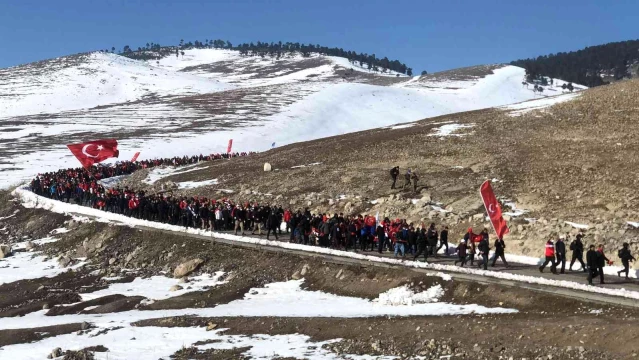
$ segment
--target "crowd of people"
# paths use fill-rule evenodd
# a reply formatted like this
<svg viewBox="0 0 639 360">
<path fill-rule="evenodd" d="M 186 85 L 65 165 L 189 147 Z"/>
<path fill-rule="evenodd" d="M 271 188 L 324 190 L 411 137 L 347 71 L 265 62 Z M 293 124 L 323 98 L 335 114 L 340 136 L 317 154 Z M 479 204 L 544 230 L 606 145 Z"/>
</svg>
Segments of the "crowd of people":
<svg viewBox="0 0 639 360">
<path fill-rule="evenodd" d="M 69 169 L 40 174 L 30 182 L 31 190 L 38 195 L 140 219 L 211 231 L 232 231 L 236 234 L 266 235 L 267 240 L 273 235 L 277 241 L 285 232 L 289 242 L 344 250 L 390 252 L 404 260 L 409 253 L 415 262 L 422 256 L 425 262 L 429 256 L 437 256 L 442 248 L 444 256 L 450 256 L 448 240 L 449 227 L 442 224 L 438 230 L 434 223 L 427 225 L 410 223 L 403 219 L 379 219 L 373 215 L 312 214 L 308 208 L 294 210 L 276 205 L 252 203 L 237 203 L 228 198 L 216 199 L 194 196 L 174 196 L 169 192 L 149 194 L 124 187 L 104 187 L 99 180 L 117 176 L 130 174 L 139 169 L 161 166 L 181 166 L 251 154 L 247 153 L 234 153 L 158 159 L 135 162 L 126 161 L 92 167 L 88 170 L 83 168 Z M 484 229 L 477 235 L 470 227 L 454 251 L 457 257 L 455 265 L 465 266 L 469 264 L 487 270 L 489 262 L 494 267 L 500 259 L 505 267 L 509 266 L 505 256 L 505 242 L 499 238 L 494 241 L 490 260 L 491 249 L 488 230 Z M 610 262 L 604 253 L 603 245 L 589 247 L 584 264 L 583 255 L 584 249 L 583 234 L 579 234 L 569 245 L 572 255 L 569 267 L 570 272 L 576 262 L 580 262 L 583 271 L 588 273 L 589 285 L 598 275 L 603 285 L 604 281 L 603 267 Z M 552 273 L 564 273 L 566 262 L 566 243 L 570 235 L 549 239 L 545 246 L 545 261 L 539 268 L 541 273 L 549 263 Z M 629 276 L 629 262 L 635 261 L 626 242 L 618 254 L 625 267 L 617 275 Z M 415 172 L 409 170 L 405 176 L 406 186 L 415 185 L 418 179 Z M 394 189 L 399 170 L 397 166 L 391 170 Z"/>
</svg>

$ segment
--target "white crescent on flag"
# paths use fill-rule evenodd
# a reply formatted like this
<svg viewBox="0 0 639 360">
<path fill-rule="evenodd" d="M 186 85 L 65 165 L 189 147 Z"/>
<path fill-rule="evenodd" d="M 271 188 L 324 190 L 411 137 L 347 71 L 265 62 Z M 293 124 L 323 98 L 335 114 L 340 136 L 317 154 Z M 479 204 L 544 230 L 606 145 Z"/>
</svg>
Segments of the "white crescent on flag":
<svg viewBox="0 0 639 360">
<path fill-rule="evenodd" d="M 88 148 L 94 144 L 86 144 L 82 149 L 82 153 L 86 156 L 90 158 L 96 158 L 99 156 L 97 155 L 91 155 L 88 153 L 87 152 Z M 100 150 L 99 148 L 98 150 Z"/>
</svg>

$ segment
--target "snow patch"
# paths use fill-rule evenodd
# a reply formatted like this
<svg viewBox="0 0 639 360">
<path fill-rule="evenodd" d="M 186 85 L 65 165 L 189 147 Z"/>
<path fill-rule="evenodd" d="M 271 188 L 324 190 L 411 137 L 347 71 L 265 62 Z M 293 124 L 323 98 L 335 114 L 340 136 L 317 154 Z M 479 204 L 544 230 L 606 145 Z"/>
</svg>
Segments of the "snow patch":
<svg viewBox="0 0 639 360">
<path fill-rule="evenodd" d="M 451 123 L 453 124 L 448 124 L 435 128 L 435 133 L 428 135 L 430 136 L 443 137 L 452 136 L 456 136 L 460 137 L 468 134 L 456 134 L 455 132 L 461 129 L 466 128 L 470 128 L 475 125 L 470 125 Z"/>
<path fill-rule="evenodd" d="M 213 185 L 217 185 L 218 183 L 218 179 L 210 179 L 212 180 L 196 181 L 189 181 L 181 182 L 177 183 L 179 189 L 191 189 L 206 186 Z"/>
<path fill-rule="evenodd" d="M 217 272 L 214 274 L 203 274 L 198 276 L 190 277 L 188 283 L 180 283 L 180 279 L 169 278 L 164 276 L 153 276 L 149 278 L 135 278 L 132 282 L 126 283 L 116 283 L 110 284 L 108 288 L 93 292 L 80 294 L 82 301 L 86 301 L 110 295 L 119 294 L 127 296 L 142 296 L 152 300 L 161 300 L 186 294 L 192 292 L 204 291 L 211 288 L 226 282 L 222 280 L 225 274 L 224 272 Z M 182 286 L 182 290 L 173 291 L 169 291 L 170 288 L 176 285 Z M 108 280 L 114 280 L 114 278 L 102 278 Z"/>
</svg>

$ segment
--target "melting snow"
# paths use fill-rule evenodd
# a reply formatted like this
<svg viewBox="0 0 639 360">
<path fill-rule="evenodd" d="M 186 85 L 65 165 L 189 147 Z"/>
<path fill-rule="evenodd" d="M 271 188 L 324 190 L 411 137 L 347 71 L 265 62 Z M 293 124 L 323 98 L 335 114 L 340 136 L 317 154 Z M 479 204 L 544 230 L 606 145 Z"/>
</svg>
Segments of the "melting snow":
<svg viewBox="0 0 639 360">
<path fill-rule="evenodd" d="M 455 134 L 455 132 L 461 129 L 466 128 L 470 128 L 474 126 L 472 125 L 458 124 L 452 123 L 454 124 L 449 124 L 443 125 L 437 128 L 435 128 L 435 133 L 428 135 L 431 136 L 443 137 L 450 136 L 463 136 L 467 134 Z"/>
<path fill-rule="evenodd" d="M 577 229 L 579 229 L 586 230 L 590 228 L 590 226 L 585 224 L 580 224 L 572 222 L 566 221 L 564 223 L 573 227 Z"/>
<path fill-rule="evenodd" d="M 181 182 L 177 183 L 179 189 L 190 189 L 205 186 L 218 184 L 218 179 L 210 179 L 212 180 L 196 181 L 189 181 Z"/>
<path fill-rule="evenodd" d="M 221 279 L 224 277 L 224 272 L 216 272 L 214 275 L 206 274 L 190 277 L 188 283 L 180 283 L 179 279 L 170 278 L 163 276 L 153 276 L 149 278 L 136 278 L 130 283 L 111 283 L 108 288 L 90 293 L 81 293 L 82 301 L 90 300 L 109 295 L 120 294 L 127 296 L 142 296 L 152 300 L 161 300 L 186 294 L 190 292 L 203 291 L 226 282 Z M 183 289 L 175 291 L 168 291 L 173 285 L 180 285 Z"/>
</svg>

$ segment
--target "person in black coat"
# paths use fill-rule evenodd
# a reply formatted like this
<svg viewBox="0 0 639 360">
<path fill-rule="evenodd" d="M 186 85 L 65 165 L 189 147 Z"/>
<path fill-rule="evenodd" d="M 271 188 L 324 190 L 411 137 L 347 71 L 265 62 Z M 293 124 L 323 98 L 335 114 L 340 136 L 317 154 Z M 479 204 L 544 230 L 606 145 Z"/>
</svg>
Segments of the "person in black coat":
<svg viewBox="0 0 639 360">
<path fill-rule="evenodd" d="M 435 223 L 431 223 L 426 235 L 426 238 L 428 247 L 428 251 L 429 255 L 434 255 L 436 254 L 436 250 L 438 237 L 438 233 L 435 227 Z"/>
<path fill-rule="evenodd" d="M 279 223 L 279 220 L 275 210 L 271 210 L 270 214 L 267 219 L 266 226 L 267 224 L 267 234 L 266 239 L 268 240 L 271 233 L 272 232 L 275 237 L 276 240 L 278 240 L 277 228 Z"/>
<path fill-rule="evenodd" d="M 565 243 L 561 237 L 559 237 L 555 243 L 555 252 L 557 267 L 560 263 L 561 265 L 561 271 L 560 269 L 561 274 L 565 274 L 566 254 L 566 250 Z"/>
<path fill-rule="evenodd" d="M 391 187 L 391 189 L 395 189 L 397 178 L 400 172 L 399 167 L 398 165 L 390 170 L 390 174 L 393 181 Z"/>
<path fill-rule="evenodd" d="M 495 249 L 495 253 L 493 259 L 492 265 L 490 266 L 494 267 L 496 262 L 498 258 L 501 258 L 502 262 L 504 263 L 505 267 L 508 267 L 508 264 L 505 258 L 505 243 L 502 238 L 498 238 L 497 240 L 496 238 L 494 245 Z"/>
<path fill-rule="evenodd" d="M 445 255 L 448 256 L 449 249 L 448 246 L 448 226 L 444 226 L 440 234 L 440 242 L 439 246 L 435 252 L 437 254 L 442 247 L 445 247 Z"/>
<path fill-rule="evenodd" d="M 590 245 L 588 251 L 586 255 L 586 261 L 588 268 L 588 283 L 589 285 L 593 285 L 592 279 L 597 276 L 598 262 L 598 255 L 596 251 L 595 252 L 595 247 L 594 245 Z"/>
<path fill-rule="evenodd" d="M 583 272 L 588 272 L 587 267 L 583 260 L 583 256 L 584 246 L 582 241 L 583 235 L 578 233 L 575 240 L 570 244 L 570 249 L 572 252 L 572 257 L 569 268 L 570 272 L 576 260 L 581 264 Z"/>
<path fill-rule="evenodd" d="M 629 279 L 629 262 L 631 261 L 635 261 L 635 259 L 632 255 L 629 248 L 629 244 L 627 243 L 623 243 L 623 247 L 619 250 L 618 254 L 621 261 L 624 267 L 624 269 L 620 271 L 618 271 L 618 275 L 620 278 L 621 274 L 625 272 L 625 279 Z"/>
<path fill-rule="evenodd" d="M 426 235 L 427 237 L 426 230 L 423 228 L 416 230 L 417 236 L 416 240 L 417 244 L 417 252 L 414 257 L 413 261 L 417 261 L 418 257 L 423 253 L 424 257 L 424 262 L 427 262 L 428 251 L 427 248 L 427 240 Z"/>
<path fill-rule="evenodd" d="M 486 236 L 484 236 L 478 245 L 478 250 L 480 254 L 481 258 L 481 262 L 479 264 L 478 262 L 478 267 L 482 267 L 483 264 L 483 270 L 487 270 L 488 262 L 488 256 L 490 248 L 489 247 L 488 237 L 486 231 Z"/>
<path fill-rule="evenodd" d="M 599 275 L 600 279 L 600 284 L 605 284 L 604 279 L 604 267 L 608 264 L 612 264 L 612 262 L 605 256 L 604 252 L 604 248 L 603 244 L 599 244 L 596 253 L 597 251 L 597 271 Z"/>
</svg>

